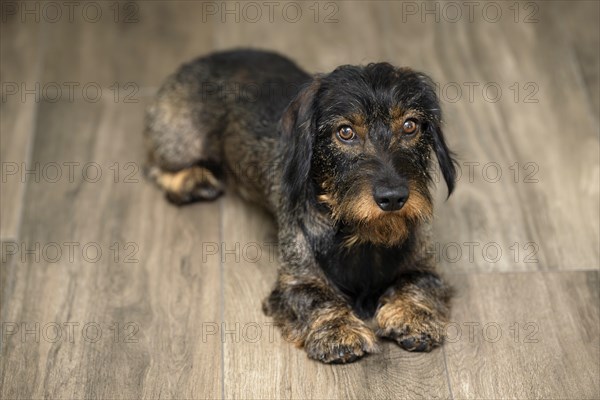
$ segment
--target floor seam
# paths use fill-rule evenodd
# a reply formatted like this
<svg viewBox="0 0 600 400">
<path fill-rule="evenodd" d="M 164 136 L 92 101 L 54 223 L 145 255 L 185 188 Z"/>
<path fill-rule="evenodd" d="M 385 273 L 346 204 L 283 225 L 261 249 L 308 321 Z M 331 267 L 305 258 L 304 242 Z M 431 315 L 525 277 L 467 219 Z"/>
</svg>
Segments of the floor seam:
<svg viewBox="0 0 600 400">
<path fill-rule="evenodd" d="M 593 272 L 600 272 L 600 266 L 595 268 L 589 268 L 587 269 L 583 268 L 569 269 L 547 270 L 541 270 L 519 271 L 515 270 L 507 271 L 472 271 L 468 272 L 460 271 L 455 272 L 441 271 L 444 275 L 449 276 L 474 275 L 484 275 L 505 274 L 503 275 L 512 274 L 526 274 L 549 273 L 570 273 Z"/>
<path fill-rule="evenodd" d="M 34 147 L 37 134 L 37 126 L 40 103 L 36 102 L 31 113 L 31 124 L 27 133 L 28 139 L 25 150 L 24 163 L 31 163 L 33 158 Z M 24 217 L 25 203 L 28 189 L 30 184 L 25 180 L 19 198 L 16 223 L 14 234 L 15 237 L 10 239 L 2 238 L 0 241 L 16 243 L 21 240 L 22 230 L 22 225 Z M 44 28 L 46 25 L 42 23 L 37 34 L 37 43 L 36 66 L 33 74 L 34 80 L 40 80 L 43 69 L 45 54 L 45 32 Z M 4 297 L 4 293 L 0 293 L 0 300 L 2 305 L 9 304 Z M 0 270 L 0 274 L 2 274 L 3 270 Z M 3 292 L 5 288 L 0 288 Z M 0 307 L 0 312 L 2 311 L 2 307 Z M 8 273 L 5 269 L 4 273 Z"/>
<path fill-rule="evenodd" d="M 220 305 L 220 321 L 222 326 L 224 319 L 224 303 L 225 299 L 224 290 L 224 263 L 222 257 L 219 257 L 220 285 L 220 297 L 219 301 Z M 221 399 L 225 399 L 225 357 L 224 352 L 225 342 L 221 339 L 221 346 L 220 350 L 221 354 Z M 223 234 L 224 227 L 223 218 L 223 204 L 224 202 L 222 198 L 218 200 L 219 206 L 219 241 L 222 245 L 224 239 Z"/>
<path fill-rule="evenodd" d="M 453 393 L 452 388 L 449 371 L 448 372 L 447 357 L 446 350 L 443 346 L 442 348 L 443 358 L 444 363 L 444 367 L 446 374 L 446 379 L 451 400 L 454 400 L 454 396 Z"/>
<path fill-rule="evenodd" d="M 27 163 L 31 163 L 33 158 L 33 154 L 37 129 L 37 123 L 40 104 L 36 101 L 31 114 L 31 125 L 28 134 L 28 141 L 26 146 L 24 162 Z M 41 24 L 38 34 L 37 44 L 38 43 L 36 66 L 36 69 L 34 73 L 34 79 L 40 80 L 43 68 L 45 35 L 44 34 L 44 30 L 45 24 Z M 21 229 L 23 220 L 26 196 L 29 185 L 28 181 L 25 181 L 20 195 L 18 212 L 15 235 L 17 239 L 21 237 Z"/>
</svg>

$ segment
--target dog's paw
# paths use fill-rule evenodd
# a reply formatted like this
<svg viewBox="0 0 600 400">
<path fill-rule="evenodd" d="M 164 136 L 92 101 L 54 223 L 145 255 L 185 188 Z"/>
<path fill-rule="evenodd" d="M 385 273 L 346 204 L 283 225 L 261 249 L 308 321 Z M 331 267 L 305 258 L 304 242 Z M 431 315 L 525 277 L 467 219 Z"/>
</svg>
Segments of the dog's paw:
<svg viewBox="0 0 600 400">
<path fill-rule="evenodd" d="M 446 319 L 441 316 L 419 308 L 415 306 L 408 306 L 404 305 L 400 307 L 392 303 L 382 306 L 379 310 L 376 317 L 379 328 L 377 331 L 377 336 L 393 339 L 404 349 L 408 351 L 428 352 L 437 346 L 441 345 L 445 336 L 445 329 Z"/>
<path fill-rule="evenodd" d="M 207 201 L 216 199 L 224 192 L 224 186 L 209 169 L 199 166 L 195 166 L 175 172 L 169 172 L 163 171 L 155 166 L 150 166 L 145 169 L 145 175 L 152 181 L 165 191 L 165 195 L 168 201 L 175 205 L 183 205 L 197 201 Z"/>
<path fill-rule="evenodd" d="M 310 358 L 326 363 L 347 363 L 352 362 L 362 357 L 367 353 L 373 353 L 378 351 L 377 338 L 371 329 L 362 321 L 356 317 L 350 314 L 343 314 L 339 316 L 327 315 L 319 318 L 312 324 L 304 344 L 304 348 Z"/>
</svg>

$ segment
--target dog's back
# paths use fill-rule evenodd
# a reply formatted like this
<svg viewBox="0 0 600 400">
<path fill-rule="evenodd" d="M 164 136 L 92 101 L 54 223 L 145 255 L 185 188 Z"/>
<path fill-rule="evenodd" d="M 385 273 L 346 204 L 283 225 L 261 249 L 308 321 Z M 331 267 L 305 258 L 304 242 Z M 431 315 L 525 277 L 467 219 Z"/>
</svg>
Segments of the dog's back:
<svg viewBox="0 0 600 400">
<path fill-rule="evenodd" d="M 145 136 L 149 152 L 148 175 L 165 190 L 169 199 L 178 204 L 199 200 L 210 200 L 220 196 L 225 186 L 225 178 L 244 198 L 264 205 L 273 189 L 271 175 L 278 172 L 276 156 L 277 124 L 285 108 L 310 77 L 290 60 L 275 53 L 255 50 L 235 50 L 210 54 L 183 65 L 178 71 L 168 78 L 159 91 L 155 101 L 148 109 Z"/>
</svg>

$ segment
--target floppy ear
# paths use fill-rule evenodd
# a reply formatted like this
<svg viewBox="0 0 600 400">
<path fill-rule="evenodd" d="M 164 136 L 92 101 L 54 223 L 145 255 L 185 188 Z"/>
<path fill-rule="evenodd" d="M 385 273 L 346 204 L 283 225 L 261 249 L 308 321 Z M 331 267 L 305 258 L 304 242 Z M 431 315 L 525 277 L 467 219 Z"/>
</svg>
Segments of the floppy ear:
<svg viewBox="0 0 600 400">
<path fill-rule="evenodd" d="M 448 189 L 448 198 L 452 193 L 455 187 L 456 173 L 456 160 L 454 159 L 454 155 L 449 149 L 446 144 L 442 130 L 439 124 L 435 124 L 433 131 L 433 146 L 440 168 Z"/>
<path fill-rule="evenodd" d="M 433 149 L 438 160 L 439 166 L 447 186 L 448 192 L 448 198 L 452 193 L 455 187 L 456 175 L 456 162 L 454 158 L 454 153 L 450 151 L 446 144 L 441 127 L 441 112 L 440 101 L 436 93 L 436 86 L 433 80 L 428 75 L 416 71 L 415 75 L 422 85 L 419 95 L 421 101 L 429 106 L 426 107 L 434 111 L 434 117 L 430 120 L 429 128 L 433 141 Z"/>
<path fill-rule="evenodd" d="M 281 138 L 279 143 L 282 169 L 281 187 L 284 206 L 289 207 L 291 211 L 296 208 L 305 206 L 308 200 L 315 198 L 315 190 L 311 181 L 310 175 L 314 136 L 316 129 L 314 102 L 321 80 L 317 77 L 301 90 L 291 102 L 283 113 L 280 123 Z"/>
</svg>

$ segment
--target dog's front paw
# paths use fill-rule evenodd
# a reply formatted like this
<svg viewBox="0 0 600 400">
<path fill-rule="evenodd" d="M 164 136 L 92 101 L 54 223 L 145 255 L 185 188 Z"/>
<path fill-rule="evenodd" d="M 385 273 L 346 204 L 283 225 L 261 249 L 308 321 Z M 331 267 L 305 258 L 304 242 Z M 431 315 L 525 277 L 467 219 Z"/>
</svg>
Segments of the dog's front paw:
<svg viewBox="0 0 600 400">
<path fill-rule="evenodd" d="M 305 349 L 309 357 L 325 363 L 346 363 L 353 362 L 368 353 L 378 352 L 377 338 L 371 329 L 362 321 L 350 313 L 344 313 L 336 315 L 336 313 L 328 313 L 318 317 L 311 325 L 310 329 L 304 344 Z"/>
<path fill-rule="evenodd" d="M 389 303 L 382 306 L 378 311 L 376 317 L 379 328 L 377 332 L 377 336 L 386 337 L 394 340 L 404 349 L 410 351 L 429 351 L 443 342 L 445 335 L 445 329 L 446 319 L 442 315 L 431 310 L 426 310 L 415 305 L 409 304 L 403 304 Z"/>
</svg>

